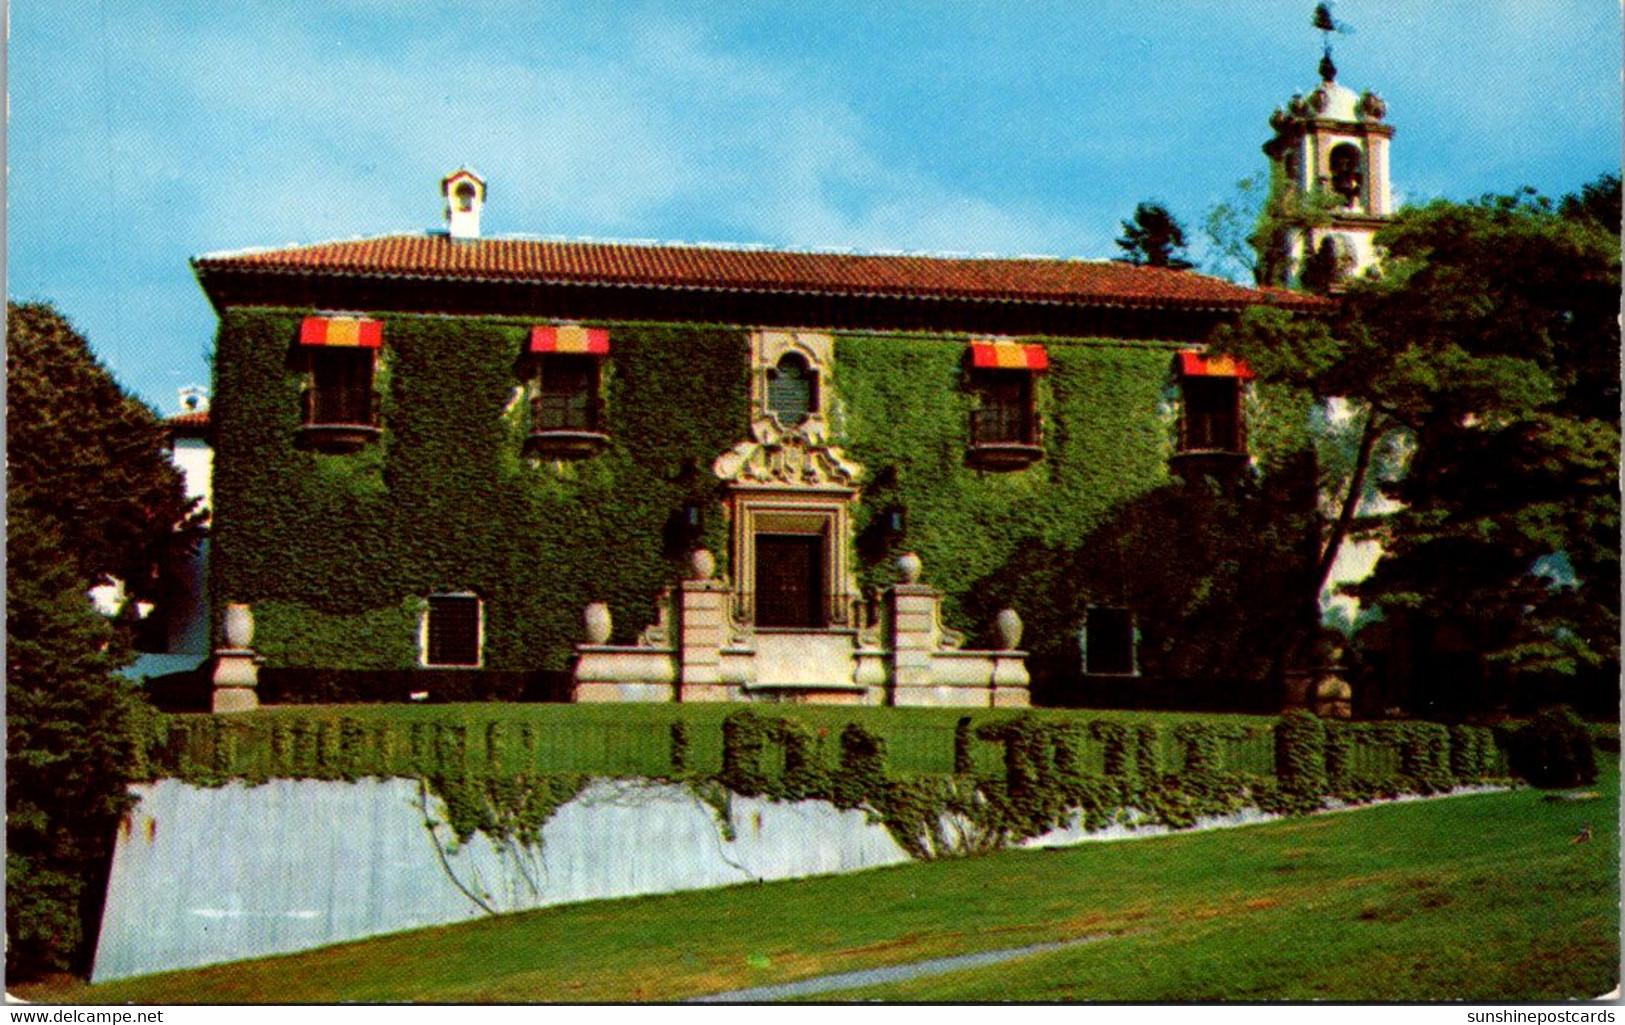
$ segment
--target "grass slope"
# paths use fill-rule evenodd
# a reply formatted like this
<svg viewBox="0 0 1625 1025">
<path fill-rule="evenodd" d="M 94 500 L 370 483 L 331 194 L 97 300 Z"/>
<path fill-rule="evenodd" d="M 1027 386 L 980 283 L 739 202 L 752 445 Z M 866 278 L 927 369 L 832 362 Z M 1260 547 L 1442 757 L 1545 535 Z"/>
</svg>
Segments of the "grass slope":
<svg viewBox="0 0 1625 1025">
<path fill-rule="evenodd" d="M 1594 997 L 1615 987 L 1619 957 L 1618 768 L 1609 764 L 1592 800 L 1556 801 L 1535 790 L 1390 805 L 1243 829 L 917 864 L 853 875 L 578 905 L 396 935 L 299 954 L 117 982 L 58 995 L 77 1002 L 184 1003 L 398 1001 L 474 1002 L 661 1001 L 890 964 L 1109 932 L 1106 942 L 982 969 L 822 998 L 953 1001 L 986 1000 L 1544 1000 Z M 1593 841 L 1570 842 L 1589 823 Z"/>
</svg>

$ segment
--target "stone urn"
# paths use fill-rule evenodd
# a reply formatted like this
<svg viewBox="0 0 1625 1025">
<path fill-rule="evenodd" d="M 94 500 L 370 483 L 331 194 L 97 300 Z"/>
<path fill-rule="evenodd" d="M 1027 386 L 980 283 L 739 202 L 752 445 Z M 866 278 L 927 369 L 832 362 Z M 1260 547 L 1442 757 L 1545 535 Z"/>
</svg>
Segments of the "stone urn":
<svg viewBox="0 0 1625 1025">
<path fill-rule="evenodd" d="M 610 610 L 607 604 L 600 602 L 593 602 L 586 606 L 584 614 L 584 624 L 587 644 L 597 646 L 607 644 L 612 631 L 612 623 Z"/>
<path fill-rule="evenodd" d="M 223 618 L 223 629 L 226 646 L 232 649 L 246 650 L 251 647 L 254 634 L 254 621 L 251 606 L 245 603 L 228 603 L 225 608 Z"/>
<path fill-rule="evenodd" d="M 903 584 L 917 584 L 920 580 L 923 568 L 920 557 L 916 553 L 910 552 L 898 557 L 896 564 Z"/>
<path fill-rule="evenodd" d="M 1001 650 L 1008 651 L 1016 650 L 1020 643 L 1024 627 L 1023 622 L 1015 610 L 1007 608 L 1000 611 L 995 618 L 995 625 Z"/>
<path fill-rule="evenodd" d="M 1340 672 L 1328 671 L 1318 680 L 1315 688 L 1313 711 L 1322 718 L 1350 718 L 1352 714 L 1352 689 Z"/>
<path fill-rule="evenodd" d="M 707 581 L 713 579 L 716 567 L 715 556 L 707 548 L 695 548 L 689 554 L 689 578 L 696 581 Z"/>
</svg>

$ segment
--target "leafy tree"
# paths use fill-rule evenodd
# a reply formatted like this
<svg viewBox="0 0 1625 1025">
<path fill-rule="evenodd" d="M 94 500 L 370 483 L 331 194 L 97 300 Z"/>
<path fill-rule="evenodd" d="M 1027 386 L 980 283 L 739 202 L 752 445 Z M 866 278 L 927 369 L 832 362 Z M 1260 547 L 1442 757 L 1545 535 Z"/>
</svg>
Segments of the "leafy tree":
<svg viewBox="0 0 1625 1025">
<path fill-rule="evenodd" d="M 8 505 L 32 508 L 54 524 L 62 540 L 62 552 L 86 588 L 116 578 L 125 582 L 133 597 L 158 598 L 164 583 L 163 569 L 192 538 L 197 522 L 184 493 L 182 478 L 167 456 L 164 425 L 148 407 L 124 391 L 92 354 L 85 339 L 50 304 L 7 304 L 7 367 Z"/>
<path fill-rule="evenodd" d="M 1327 193 L 1302 194 L 1290 187 L 1278 168 L 1270 176 L 1254 175 L 1237 182 L 1233 196 L 1209 209 L 1204 226 L 1215 272 L 1228 275 L 1241 272 L 1259 286 L 1285 287 L 1294 272 L 1288 244 L 1292 231 L 1302 232 L 1329 224 L 1338 199 Z"/>
<path fill-rule="evenodd" d="M 1188 269 L 1194 264 L 1185 257 L 1186 242 L 1183 227 L 1163 205 L 1152 202 L 1143 202 L 1137 205 L 1132 220 L 1121 222 L 1124 233 L 1116 242 L 1126 255 L 1117 259 L 1131 264 L 1176 269 Z"/>
<path fill-rule="evenodd" d="M 1330 324 L 1295 321 L 1275 311 L 1256 311 L 1216 342 L 1248 360 L 1264 379 L 1293 383 L 1326 400 L 1339 397 L 1348 403 L 1351 453 L 1333 476 L 1316 588 L 1324 585 L 1341 544 L 1351 536 L 1381 536 L 1386 552 L 1374 575 L 1354 591 L 1386 612 L 1465 628 L 1479 649 L 1514 673 L 1570 672 L 1618 663 L 1619 237 L 1594 211 L 1618 207 L 1618 179 L 1612 177 L 1558 206 L 1528 190 L 1465 204 L 1441 201 L 1403 211 L 1376 238 L 1388 253 L 1380 277 L 1351 283 L 1339 316 Z M 1366 516 L 1378 494 L 1400 503 L 1399 511 L 1384 517 Z"/>
</svg>

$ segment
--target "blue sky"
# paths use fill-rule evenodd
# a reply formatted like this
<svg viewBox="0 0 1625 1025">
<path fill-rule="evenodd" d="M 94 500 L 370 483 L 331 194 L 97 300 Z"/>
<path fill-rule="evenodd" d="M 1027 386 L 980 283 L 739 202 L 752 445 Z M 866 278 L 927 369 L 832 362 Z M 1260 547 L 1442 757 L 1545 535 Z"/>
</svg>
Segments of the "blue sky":
<svg viewBox="0 0 1625 1025">
<path fill-rule="evenodd" d="M 54 301 L 125 384 L 165 414 L 177 411 L 176 389 L 206 380 L 215 319 L 186 262 L 196 253 L 420 230 L 439 224 L 438 178 L 465 163 L 489 179 L 485 233 L 758 243 L 771 246 L 1112 257 L 1120 223 L 1142 199 L 1161 199 L 1192 231 L 1241 178 L 1261 171 L 1270 110 L 1314 86 L 1320 43 L 1308 2 L 937 0 L 688 3 L 352 0 L 332 3 L 13 0 L 9 53 L 8 295 Z M 1465 199 L 1526 184 L 1559 195 L 1621 166 L 1621 10 L 1611 0 L 1343 0 L 1334 11 L 1357 32 L 1335 41 L 1340 82 L 1388 100 L 1396 200 Z"/>
</svg>

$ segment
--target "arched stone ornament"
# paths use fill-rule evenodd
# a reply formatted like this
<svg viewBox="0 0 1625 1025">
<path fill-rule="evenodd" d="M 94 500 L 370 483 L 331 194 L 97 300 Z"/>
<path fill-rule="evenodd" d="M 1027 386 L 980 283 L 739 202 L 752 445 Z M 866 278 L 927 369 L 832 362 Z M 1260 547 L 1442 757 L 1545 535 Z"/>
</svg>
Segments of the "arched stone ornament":
<svg viewBox="0 0 1625 1025">
<path fill-rule="evenodd" d="M 756 592 L 756 538 L 763 533 L 822 537 L 824 588 L 829 592 L 828 627 L 854 627 L 859 593 L 852 567 L 851 507 L 858 494 L 864 469 L 830 442 L 827 412 L 832 397 L 828 385 L 835 347 L 832 335 L 808 332 L 756 331 L 751 338 L 752 419 L 748 437 L 717 457 L 712 467 L 728 494 L 733 530 L 730 551 L 737 610 L 744 625 L 753 622 L 751 598 Z M 814 402 L 797 424 L 782 424 L 770 407 L 770 372 L 791 355 L 812 374 Z"/>
</svg>

